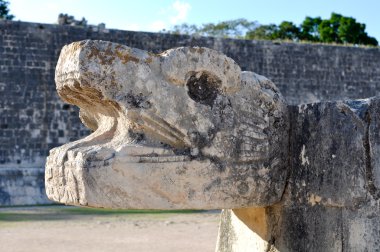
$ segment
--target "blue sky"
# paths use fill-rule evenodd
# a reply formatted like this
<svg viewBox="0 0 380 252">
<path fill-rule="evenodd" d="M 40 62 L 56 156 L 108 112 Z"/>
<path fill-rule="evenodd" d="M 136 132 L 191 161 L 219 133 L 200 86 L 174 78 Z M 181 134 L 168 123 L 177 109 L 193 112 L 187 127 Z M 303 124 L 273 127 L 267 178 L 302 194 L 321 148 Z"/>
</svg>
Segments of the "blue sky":
<svg viewBox="0 0 380 252">
<path fill-rule="evenodd" d="M 94 0 L 10 0 L 10 9 L 12 14 L 16 16 L 15 20 L 46 23 L 55 23 L 59 13 L 68 13 L 78 19 L 85 17 L 90 24 L 106 23 L 107 28 L 127 30 L 158 31 L 165 28 L 167 29 L 174 25 L 183 23 L 198 24 L 244 18 L 264 24 L 274 23 L 279 24 L 282 20 L 291 21 L 299 25 L 306 16 L 329 18 L 332 11 L 347 16 L 355 17 L 358 22 L 366 23 L 368 35 L 376 37 L 380 42 L 380 0 L 318 0 L 314 1 L 296 0 L 235 0 L 231 1 L 217 0 L 163 0 L 159 1 L 135 0 L 131 1 L 115 0 L 100 1 Z"/>
</svg>

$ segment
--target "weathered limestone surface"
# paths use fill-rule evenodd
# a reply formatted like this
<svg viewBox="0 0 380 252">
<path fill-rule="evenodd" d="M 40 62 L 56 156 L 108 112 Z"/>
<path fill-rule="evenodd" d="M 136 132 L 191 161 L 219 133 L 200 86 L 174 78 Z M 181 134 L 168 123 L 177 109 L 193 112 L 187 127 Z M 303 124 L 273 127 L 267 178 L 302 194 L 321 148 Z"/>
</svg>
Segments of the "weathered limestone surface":
<svg viewBox="0 0 380 252">
<path fill-rule="evenodd" d="M 158 55 L 116 44 L 100 41 L 82 41 L 66 46 L 62 51 L 56 73 L 57 91 L 64 101 L 80 106 L 80 117 L 84 124 L 94 131 L 90 136 L 52 150 L 46 164 L 46 187 L 49 198 L 68 204 L 101 207 L 124 208 L 150 208 L 167 209 L 196 208 L 200 209 L 223 208 L 216 251 L 379 251 L 380 245 L 380 132 L 380 98 L 348 101 L 318 103 L 295 106 L 287 106 L 275 86 L 267 79 L 250 72 L 242 72 L 232 59 L 207 48 L 177 48 Z"/>
<path fill-rule="evenodd" d="M 252 251 L 378 251 L 380 247 L 379 183 L 380 175 L 379 155 L 380 149 L 379 123 L 380 117 L 380 98 L 349 101 L 343 102 L 310 104 L 290 107 L 291 128 L 290 147 L 290 158 L 289 162 L 290 172 L 285 192 L 280 202 L 269 207 L 228 210 L 223 211 L 217 251 L 247 251 L 241 248 L 254 248 Z"/>
<path fill-rule="evenodd" d="M 166 209 L 181 208 L 203 209 L 234 208 L 252 206 L 267 206 L 279 201 L 284 189 L 287 174 L 288 138 L 288 114 L 287 107 L 277 88 L 268 79 L 250 72 L 243 72 L 233 60 L 211 49 L 195 47 L 185 47 L 169 50 L 157 55 L 109 42 L 99 41 L 81 41 L 64 47 L 56 68 L 56 81 L 58 93 L 63 100 L 80 107 L 80 118 L 85 125 L 94 131 L 90 136 L 51 150 L 46 166 L 46 190 L 49 198 L 62 203 L 97 207 Z"/>
</svg>

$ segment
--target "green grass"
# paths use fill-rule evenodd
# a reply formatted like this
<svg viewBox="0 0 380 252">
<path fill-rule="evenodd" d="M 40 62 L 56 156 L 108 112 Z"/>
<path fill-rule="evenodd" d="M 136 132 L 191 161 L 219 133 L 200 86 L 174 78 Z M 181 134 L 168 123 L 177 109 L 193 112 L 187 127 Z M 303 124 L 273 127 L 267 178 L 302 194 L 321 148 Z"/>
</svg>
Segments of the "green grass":
<svg viewBox="0 0 380 252">
<path fill-rule="evenodd" d="M 37 214 L 17 213 L 0 213 L 0 223 L 3 222 L 20 222 L 31 221 L 50 220 L 57 220 L 62 219 L 64 218 L 59 218 L 59 216 L 55 216 L 55 218 L 49 214 L 44 216 Z"/>
<path fill-rule="evenodd" d="M 176 213 L 190 213 L 201 212 L 201 210 L 125 210 L 113 209 L 91 208 L 84 208 L 74 207 L 72 208 L 67 208 L 60 210 L 63 212 L 76 214 L 89 215 L 93 214 L 98 215 L 105 215 L 124 214 L 155 214 Z"/>
<path fill-rule="evenodd" d="M 198 213 L 204 211 L 198 210 L 122 210 L 112 209 L 90 208 L 75 207 L 55 206 L 49 206 L 43 207 L 39 206 L 39 207 L 17 208 L 6 208 L 6 211 L 0 211 L 0 222 L 14 222 L 37 221 L 65 220 L 75 219 L 81 216 L 94 216 L 92 217 L 107 216 L 133 215 L 140 214 L 142 215 L 149 214 L 159 215 L 164 214 L 181 214 Z"/>
</svg>

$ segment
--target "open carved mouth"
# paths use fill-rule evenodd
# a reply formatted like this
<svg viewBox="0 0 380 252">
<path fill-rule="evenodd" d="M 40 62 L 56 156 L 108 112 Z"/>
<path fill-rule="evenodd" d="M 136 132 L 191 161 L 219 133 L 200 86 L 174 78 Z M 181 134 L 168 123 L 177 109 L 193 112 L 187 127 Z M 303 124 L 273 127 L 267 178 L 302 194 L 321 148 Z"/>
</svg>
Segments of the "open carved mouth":
<svg viewBox="0 0 380 252">
<path fill-rule="evenodd" d="M 67 74 L 56 76 L 56 81 L 62 84 L 58 91 L 61 98 L 67 102 L 80 107 L 80 117 L 83 123 L 94 132 L 84 138 L 64 145 L 51 150 L 47 161 L 45 178 L 47 187 L 47 193 L 50 198 L 57 201 L 72 204 L 88 205 L 106 207 L 115 207 L 114 203 L 93 203 L 97 200 L 91 200 L 90 193 L 86 188 L 89 184 L 100 183 L 91 176 L 83 175 L 89 174 L 99 169 L 109 169 L 124 176 L 133 176 L 133 169 L 144 170 L 138 167 L 176 164 L 175 167 L 182 167 L 184 163 L 190 163 L 194 158 L 190 155 L 191 145 L 186 134 L 171 125 L 163 119 L 146 109 L 131 107 L 127 109 L 116 102 L 105 98 L 100 90 L 80 84 L 77 79 L 71 78 Z M 138 203 L 133 208 L 141 208 Z M 130 206 L 116 205 L 125 208 Z M 99 185 L 96 190 L 101 190 Z M 76 75 L 73 71 L 70 75 Z"/>
<path fill-rule="evenodd" d="M 93 88 L 85 87 L 81 86 L 78 81 L 65 76 L 57 76 L 57 81 L 65 83 L 62 89 L 58 90 L 60 96 L 64 100 L 81 108 L 80 113 L 80 117 L 83 123 L 94 132 L 90 135 L 77 141 L 62 146 L 58 148 L 59 152 L 66 152 L 68 155 L 58 155 L 63 160 L 56 160 L 56 163 L 64 165 L 64 162 L 74 159 L 77 152 L 87 153 L 91 153 L 93 161 L 102 159 L 108 162 L 118 154 L 121 162 L 128 163 L 151 163 L 182 162 L 191 161 L 190 153 L 191 145 L 187 135 L 168 123 L 160 117 L 149 111 L 137 108 L 123 109 L 116 102 L 105 99 L 100 91 Z M 108 153 L 109 157 L 105 157 L 104 154 L 98 153 L 103 149 L 111 151 L 111 146 L 114 151 L 113 153 Z"/>
</svg>

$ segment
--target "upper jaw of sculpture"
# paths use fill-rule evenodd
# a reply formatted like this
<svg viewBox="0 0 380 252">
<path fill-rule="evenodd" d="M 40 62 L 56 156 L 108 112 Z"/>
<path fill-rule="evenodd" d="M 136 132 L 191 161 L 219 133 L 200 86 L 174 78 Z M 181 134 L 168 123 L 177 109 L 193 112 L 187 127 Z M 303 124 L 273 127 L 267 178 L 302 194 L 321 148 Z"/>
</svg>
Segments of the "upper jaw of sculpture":
<svg viewBox="0 0 380 252">
<path fill-rule="evenodd" d="M 113 43 L 100 41 L 81 41 L 64 47 L 56 68 L 56 81 L 58 93 L 63 100 L 80 107 L 80 117 L 83 123 L 95 132 L 85 138 L 51 150 L 46 166 L 46 188 L 48 197 L 62 203 L 115 208 L 157 208 L 161 209 L 188 208 L 213 209 L 268 205 L 280 199 L 285 181 L 286 168 L 283 162 L 287 148 L 287 114 L 286 105 L 275 86 L 267 79 L 249 72 L 242 72 L 235 62 L 222 54 L 206 48 L 179 48 L 157 55 Z"/>
</svg>

